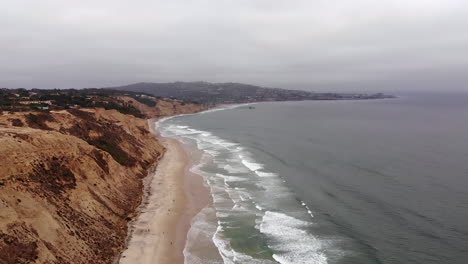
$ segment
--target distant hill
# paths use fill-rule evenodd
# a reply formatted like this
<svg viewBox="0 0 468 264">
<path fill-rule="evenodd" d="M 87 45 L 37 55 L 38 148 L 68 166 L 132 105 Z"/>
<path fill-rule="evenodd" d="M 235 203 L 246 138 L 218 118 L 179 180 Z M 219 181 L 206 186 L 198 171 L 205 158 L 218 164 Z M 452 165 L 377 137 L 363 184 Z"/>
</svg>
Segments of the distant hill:
<svg viewBox="0 0 468 264">
<path fill-rule="evenodd" d="M 311 100 L 329 100 L 352 99 L 365 99 L 384 98 L 389 97 L 382 94 L 351 94 L 329 93 L 316 93 L 298 90 L 291 90 L 275 88 L 270 88 L 238 83 L 220 83 L 198 82 L 174 82 L 170 83 L 139 83 L 123 86 L 105 88 L 107 89 L 120 90 L 136 92 L 142 92 L 161 97 L 176 99 L 188 102 L 194 102 L 206 104 L 219 104 L 242 103 L 265 101 L 288 101 Z"/>
</svg>

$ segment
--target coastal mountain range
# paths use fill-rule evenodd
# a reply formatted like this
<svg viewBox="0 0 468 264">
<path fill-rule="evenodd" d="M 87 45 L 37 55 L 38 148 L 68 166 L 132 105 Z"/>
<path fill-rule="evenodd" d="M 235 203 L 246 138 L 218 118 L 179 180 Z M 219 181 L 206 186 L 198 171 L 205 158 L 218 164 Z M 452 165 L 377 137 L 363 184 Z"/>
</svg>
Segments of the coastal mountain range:
<svg viewBox="0 0 468 264">
<path fill-rule="evenodd" d="M 138 92 L 142 92 L 156 96 L 181 100 L 183 101 L 207 104 L 220 104 L 245 103 L 267 101 L 289 101 L 312 100 L 332 100 L 355 99 L 367 99 L 390 98 L 391 96 L 380 93 L 371 94 L 355 93 L 322 93 L 299 90 L 272 88 L 263 87 L 247 84 L 229 82 L 227 83 L 213 83 L 199 81 L 201 82 L 183 82 L 155 83 L 143 82 L 122 86 L 108 87 L 104 89 Z"/>
</svg>

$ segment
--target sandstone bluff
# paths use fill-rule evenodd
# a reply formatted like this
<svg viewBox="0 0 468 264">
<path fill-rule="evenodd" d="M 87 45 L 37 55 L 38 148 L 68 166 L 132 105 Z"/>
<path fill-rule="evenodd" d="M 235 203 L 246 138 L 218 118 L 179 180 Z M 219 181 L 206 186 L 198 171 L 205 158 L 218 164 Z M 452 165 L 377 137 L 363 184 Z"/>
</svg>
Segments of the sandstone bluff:
<svg viewBox="0 0 468 264">
<path fill-rule="evenodd" d="M 122 96 L 117 99 L 137 108 L 145 118 L 141 118 L 102 108 L 91 108 L 73 109 L 45 112 L 4 112 L 0 117 L 0 264 L 13 263 L 112 263 L 124 246 L 127 233 L 127 222 L 135 216 L 135 210 L 140 204 L 143 191 L 143 179 L 161 157 L 165 150 L 149 130 L 147 118 L 202 111 L 206 108 L 202 105 L 163 99 L 156 99 L 156 106 L 150 107 L 129 97 Z"/>
</svg>

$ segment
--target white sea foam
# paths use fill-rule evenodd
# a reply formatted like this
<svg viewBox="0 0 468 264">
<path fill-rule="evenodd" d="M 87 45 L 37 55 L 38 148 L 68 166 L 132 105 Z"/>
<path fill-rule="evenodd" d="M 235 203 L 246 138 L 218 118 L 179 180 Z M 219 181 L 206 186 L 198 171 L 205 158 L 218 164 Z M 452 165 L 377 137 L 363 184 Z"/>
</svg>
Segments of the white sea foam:
<svg viewBox="0 0 468 264">
<path fill-rule="evenodd" d="M 252 197 L 246 192 L 244 192 L 229 188 L 227 188 L 226 191 L 228 193 L 229 197 L 233 203 L 232 210 L 241 211 L 249 211 L 249 210 L 246 203 L 244 202 L 251 201 Z"/>
<path fill-rule="evenodd" d="M 275 177 L 279 175 L 277 173 L 267 172 L 262 171 L 258 170 L 256 170 L 255 173 L 260 177 Z"/>
<path fill-rule="evenodd" d="M 246 169 L 247 168 L 241 166 L 230 164 L 219 164 L 219 167 L 225 170 L 230 173 L 246 173 L 250 171 Z"/>
<path fill-rule="evenodd" d="M 221 225 L 219 225 L 217 230 L 214 234 L 212 239 L 218 250 L 223 259 L 223 264 L 236 264 L 240 263 L 259 264 L 273 264 L 273 262 L 266 260 L 261 260 L 255 259 L 247 255 L 237 252 L 233 250 L 228 239 L 224 238 Z"/>
<path fill-rule="evenodd" d="M 192 220 L 190 229 L 187 235 L 187 241 L 183 251 L 184 257 L 184 263 L 197 264 L 219 264 L 222 260 L 210 250 L 210 243 L 213 251 L 218 249 L 212 243 L 212 238 L 218 227 L 218 223 L 214 221 L 216 217 L 214 209 L 210 207 L 206 207 L 199 212 Z"/>
<path fill-rule="evenodd" d="M 219 151 L 207 149 L 208 150 L 204 150 L 212 156 L 215 157 L 221 153 Z"/>
<path fill-rule="evenodd" d="M 216 176 L 223 178 L 226 184 L 230 182 L 239 182 L 246 181 L 247 179 L 243 177 L 235 176 L 226 175 L 218 173 L 217 172 Z"/>
<path fill-rule="evenodd" d="M 263 168 L 264 166 L 263 164 L 253 161 L 249 158 L 244 155 L 240 154 L 239 153 L 239 157 L 241 160 L 242 164 L 243 164 L 252 171 L 254 171 L 254 172 Z"/>
<path fill-rule="evenodd" d="M 309 233 L 308 229 L 312 223 L 295 218 L 284 213 L 268 211 L 272 208 L 282 209 L 275 207 L 287 199 L 294 199 L 292 194 L 283 183 L 284 182 L 277 173 L 267 171 L 265 165 L 255 160 L 249 150 L 236 143 L 222 139 L 209 132 L 194 129 L 184 125 L 168 125 L 161 129 L 161 134 L 189 140 L 204 152 L 198 165 L 191 168 L 192 171 L 203 176 L 210 189 L 213 200 L 217 222 L 213 222 L 217 227 L 211 238 L 218 250 L 225 263 L 271 263 L 271 261 L 263 260 L 256 260 L 251 257 L 238 252 L 232 249 L 228 238 L 224 237 L 222 225 L 229 223 L 230 228 L 236 228 L 235 218 L 241 215 L 251 216 L 255 215 L 255 227 L 267 237 L 267 244 L 274 252 L 273 258 L 280 263 L 284 264 L 295 263 L 300 263 L 322 264 L 327 263 L 327 259 L 323 253 L 323 242 Z M 204 263 L 203 261 L 187 253 L 194 261 L 189 263 Z M 313 216 L 311 211 L 305 203 L 300 202 L 309 215 Z M 193 230 L 192 235 L 188 240 L 196 241 L 197 230 Z M 275 193 L 274 197 L 270 198 L 269 193 Z M 223 168 L 224 172 L 218 173 L 219 169 Z M 238 186 L 250 186 L 246 188 L 239 188 Z M 256 193 L 252 193 L 253 186 Z"/>
<path fill-rule="evenodd" d="M 260 231 L 268 237 L 268 246 L 276 252 L 273 256 L 275 260 L 283 264 L 288 264 L 292 263 L 297 264 L 323 264 L 327 263 L 327 258 L 322 252 L 322 242 L 307 232 L 307 229 L 310 225 L 310 223 L 279 212 L 266 211 L 264 215 L 260 227 Z"/>
<path fill-rule="evenodd" d="M 226 264 L 234 264 L 234 261 L 233 261 L 235 253 L 230 246 L 229 241 L 228 241 L 223 237 L 222 232 L 222 227 L 219 223 L 216 231 L 212 238 L 213 242 L 216 246 L 217 247 L 220 254 L 223 259 L 223 263 Z"/>
</svg>

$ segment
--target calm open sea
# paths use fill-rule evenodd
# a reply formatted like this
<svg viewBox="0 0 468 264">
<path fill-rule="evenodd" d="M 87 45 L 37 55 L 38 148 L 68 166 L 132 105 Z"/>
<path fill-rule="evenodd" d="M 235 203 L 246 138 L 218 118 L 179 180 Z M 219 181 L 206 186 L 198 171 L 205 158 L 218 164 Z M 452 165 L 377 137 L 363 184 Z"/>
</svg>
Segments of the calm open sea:
<svg viewBox="0 0 468 264">
<path fill-rule="evenodd" d="M 178 138 L 190 149 L 198 149 L 196 163 L 192 170 L 203 176 L 213 196 L 213 205 L 201 211 L 194 220 L 185 251 L 186 263 L 379 263 L 468 264 L 468 94 L 413 94 L 395 99 L 360 101 L 310 101 L 254 104 L 255 110 L 244 106 L 224 110 L 177 117 L 160 122 L 159 127 L 163 135 Z M 203 248 L 215 248 L 215 253 Z"/>
</svg>

